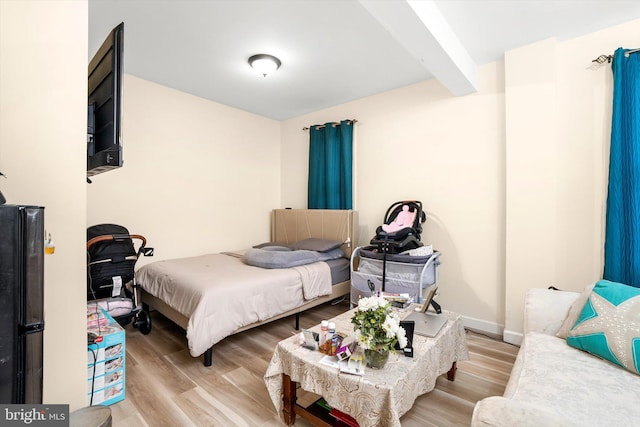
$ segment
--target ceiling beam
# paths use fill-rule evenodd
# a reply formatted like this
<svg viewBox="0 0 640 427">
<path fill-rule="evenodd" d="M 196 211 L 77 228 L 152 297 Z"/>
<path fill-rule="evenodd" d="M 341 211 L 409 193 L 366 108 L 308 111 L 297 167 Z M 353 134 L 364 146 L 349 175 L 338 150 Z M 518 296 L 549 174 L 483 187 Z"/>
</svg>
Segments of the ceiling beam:
<svg viewBox="0 0 640 427">
<path fill-rule="evenodd" d="M 359 0 L 363 7 L 412 55 L 455 96 L 461 96 L 477 92 L 477 81 L 478 67 L 472 59 L 438 9 L 434 1 L 397 0 L 393 1 L 383 0 Z"/>
</svg>

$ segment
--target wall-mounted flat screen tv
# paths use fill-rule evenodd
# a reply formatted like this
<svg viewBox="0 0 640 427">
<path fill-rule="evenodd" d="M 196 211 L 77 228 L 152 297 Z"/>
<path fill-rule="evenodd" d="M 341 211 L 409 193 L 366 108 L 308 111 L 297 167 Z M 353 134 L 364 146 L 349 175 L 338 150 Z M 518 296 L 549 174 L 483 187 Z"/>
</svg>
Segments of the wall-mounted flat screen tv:
<svg viewBox="0 0 640 427">
<path fill-rule="evenodd" d="M 87 177 L 93 176 L 123 166 L 121 131 L 122 80 L 123 74 L 123 44 L 124 22 L 114 28 L 90 61 L 88 68 L 88 126 L 87 149 Z"/>
</svg>

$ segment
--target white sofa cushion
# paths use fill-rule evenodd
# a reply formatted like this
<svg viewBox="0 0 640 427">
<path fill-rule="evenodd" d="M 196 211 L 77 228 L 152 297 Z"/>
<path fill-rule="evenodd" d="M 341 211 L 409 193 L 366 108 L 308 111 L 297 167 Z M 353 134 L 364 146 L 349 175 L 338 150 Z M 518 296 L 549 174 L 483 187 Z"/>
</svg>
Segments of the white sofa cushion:
<svg viewBox="0 0 640 427">
<path fill-rule="evenodd" d="M 640 377 L 608 362 L 571 347 L 563 340 L 551 335 L 532 332 L 525 336 L 524 343 L 519 352 L 505 393 L 505 397 L 543 408 L 546 414 L 555 414 L 562 425 L 566 425 L 568 419 L 575 426 L 618 426 L 637 425 L 640 415 Z"/>
<path fill-rule="evenodd" d="M 539 288 L 531 288 L 527 292 L 525 303 L 524 333 L 533 332 L 537 332 L 552 335 L 556 334 L 569 313 L 570 308 L 578 298 L 580 294 L 576 292 L 551 290 Z M 578 315 L 579 313 L 574 317 L 574 322 Z M 580 310 L 584 304 L 583 300 Z"/>
<path fill-rule="evenodd" d="M 572 426 L 573 424 L 571 420 L 540 407 L 526 402 L 512 400 L 499 396 L 492 396 L 482 400 L 474 407 L 473 418 L 473 427 L 505 426 L 516 427 L 556 427 Z"/>
</svg>

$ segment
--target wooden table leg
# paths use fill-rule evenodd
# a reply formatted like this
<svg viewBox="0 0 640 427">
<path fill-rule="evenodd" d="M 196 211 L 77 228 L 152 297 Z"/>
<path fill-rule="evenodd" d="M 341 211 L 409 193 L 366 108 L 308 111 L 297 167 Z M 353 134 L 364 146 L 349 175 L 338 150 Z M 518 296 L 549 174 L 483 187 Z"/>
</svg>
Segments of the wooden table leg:
<svg viewBox="0 0 640 427">
<path fill-rule="evenodd" d="M 457 368 L 457 363 L 458 362 L 454 361 L 451 368 L 447 373 L 447 379 L 450 381 L 454 381 L 455 379 L 456 372 Z"/>
<path fill-rule="evenodd" d="M 296 401 L 296 388 L 297 384 L 287 375 L 283 373 L 283 415 L 284 421 L 289 427 L 295 423 L 295 418 L 296 416 L 294 408 Z"/>
</svg>

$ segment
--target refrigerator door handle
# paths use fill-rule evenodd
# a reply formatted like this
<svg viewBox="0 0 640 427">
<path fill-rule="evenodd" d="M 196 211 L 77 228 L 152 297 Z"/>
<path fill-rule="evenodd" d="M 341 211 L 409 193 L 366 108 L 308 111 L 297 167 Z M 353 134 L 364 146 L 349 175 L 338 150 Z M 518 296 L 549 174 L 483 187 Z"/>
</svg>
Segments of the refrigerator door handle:
<svg viewBox="0 0 640 427">
<path fill-rule="evenodd" d="M 23 325 L 20 327 L 20 333 L 23 334 L 29 334 L 43 332 L 44 330 L 44 321 L 40 322 L 30 323 L 29 324 Z"/>
</svg>

